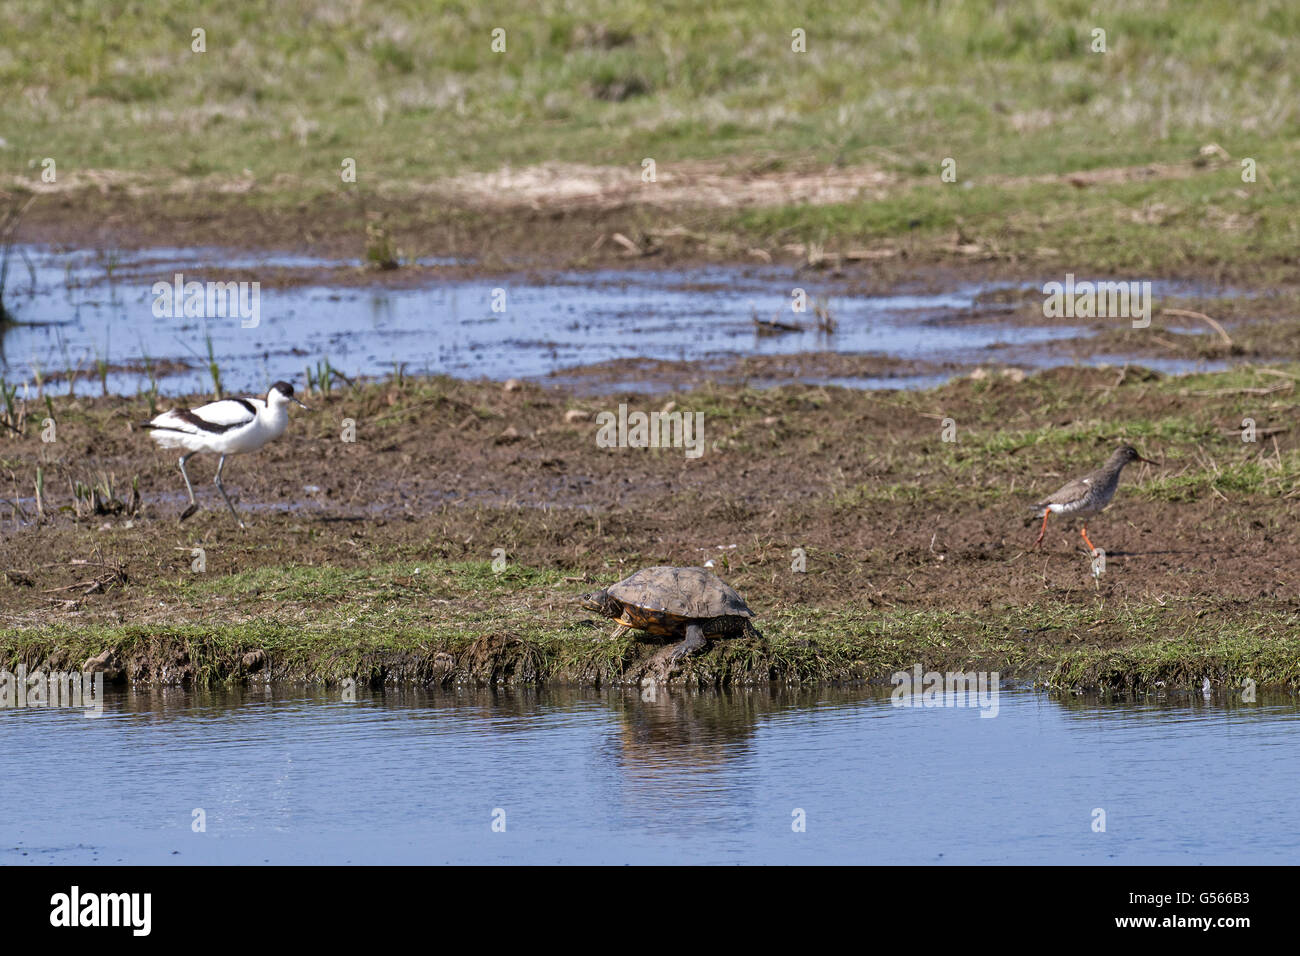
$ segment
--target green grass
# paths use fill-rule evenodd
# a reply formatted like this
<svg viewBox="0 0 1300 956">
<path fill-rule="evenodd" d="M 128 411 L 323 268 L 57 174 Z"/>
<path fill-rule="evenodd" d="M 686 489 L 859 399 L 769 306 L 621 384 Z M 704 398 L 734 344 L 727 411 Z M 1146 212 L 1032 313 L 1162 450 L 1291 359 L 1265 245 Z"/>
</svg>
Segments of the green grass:
<svg viewBox="0 0 1300 956">
<path fill-rule="evenodd" d="M 271 602 L 334 599 L 346 600 L 400 598 L 414 594 L 499 595 L 527 586 L 564 587 L 560 571 L 524 567 L 507 561 L 500 573 L 493 571 L 491 562 L 386 562 L 371 567 L 346 569 L 327 566 L 286 565 L 256 568 L 230 575 L 188 574 L 177 581 L 178 596 L 199 598 L 216 595 L 238 598 L 256 597 Z"/>
<path fill-rule="evenodd" d="M 358 189 L 398 191 L 464 172 L 553 161 L 615 165 L 636 172 L 647 155 L 663 169 L 686 159 L 721 159 L 740 171 L 806 162 L 879 166 L 903 185 L 882 201 L 756 209 L 722 218 L 725 228 L 780 239 L 931 240 L 960 231 L 1003 256 L 1076 257 L 1097 268 L 1170 271 L 1182 265 L 1286 258 L 1300 237 L 1293 211 L 1300 194 L 1292 101 L 1300 70 L 1289 40 L 1300 31 L 1300 8 L 1283 0 L 1210 0 L 1142 9 L 1124 3 L 1051 0 L 956 2 L 741 2 L 718 6 L 636 0 L 556 4 L 412 2 L 342 7 L 322 1 L 245 3 L 197 9 L 178 0 L 103 3 L 1 0 L 7 40 L 0 52 L 0 173 L 35 182 L 44 156 L 56 158 L 61 176 L 108 169 L 156 187 L 187 177 L 252 177 L 259 186 L 245 201 L 274 208 L 345 190 L 338 173 L 345 157 L 357 160 Z M 1220 144 L 1232 157 L 1223 167 L 1192 179 L 1125 183 L 1076 190 L 1055 184 L 1007 184 L 1007 179 L 1105 167 L 1190 161 L 1208 142 Z M 1244 156 L 1259 162 L 1259 182 L 1242 184 L 1238 162 Z M 958 184 L 940 183 L 939 164 L 949 156 L 957 162 Z M 1107 52 L 1091 52 L 1091 31 L 1107 30 Z M 807 52 L 791 51 L 793 29 L 807 30 Z M 190 51 L 194 28 L 206 30 L 206 53 Z M 506 52 L 490 49 L 494 28 L 506 30 Z"/>
<path fill-rule="evenodd" d="M 1062 267 L 1139 275 L 1168 275 L 1188 266 L 1228 265 L 1243 255 L 1262 261 L 1288 258 L 1300 236 L 1293 212 L 1300 195 L 1300 179 L 1280 170 L 1269 185 L 1241 183 L 1239 167 L 1228 165 L 1190 178 L 1100 185 L 1081 190 L 1050 184 L 1001 183 L 997 179 L 1040 172 L 999 163 L 971 173 L 970 188 L 958 188 L 930 176 L 891 195 L 868 202 L 764 207 L 732 215 L 723 225 L 744 233 L 803 243 L 841 240 L 862 245 L 889 244 L 905 249 L 958 235 L 996 257 L 1049 261 Z M 1056 160 L 1055 173 L 1081 169 L 1090 163 L 1066 161 L 1053 142 L 1040 142 L 1040 148 Z M 1292 163 L 1299 155 L 1293 143 L 1279 141 L 1266 148 L 1283 163 Z M 1191 155 L 1169 156 L 1154 147 L 1144 161 L 1187 161 Z"/>
<path fill-rule="evenodd" d="M 1215 467 L 1204 466 L 1186 473 L 1149 481 L 1138 489 L 1138 494 L 1151 499 L 1173 502 L 1199 499 L 1208 493 L 1218 493 L 1226 499 L 1229 495 L 1272 494 L 1290 495 L 1300 489 L 1300 453 L 1293 451 L 1274 459 L 1255 459 L 1235 462 L 1224 461 Z"/>
<path fill-rule="evenodd" d="M 1251 623 L 1238 623 L 1231 627 L 1213 625 L 1184 637 L 1137 644 L 1118 650 L 1085 649 L 1073 653 L 1059 661 L 1047 683 L 1052 687 L 1083 690 L 1099 688 L 1129 692 L 1149 691 L 1161 686 L 1168 688 L 1195 687 L 1208 677 L 1214 686 L 1240 689 L 1247 679 L 1260 686 L 1282 686 L 1300 689 L 1300 639 L 1296 639 L 1297 616 L 1291 615 L 1271 615 Z"/>
<path fill-rule="evenodd" d="M 68 667 L 112 647 L 136 679 L 159 680 L 168 672 L 202 686 L 248 678 L 245 655 L 260 650 L 270 658 L 268 674 L 282 680 L 334 683 L 351 676 L 362 680 L 590 683 L 616 681 L 649 647 L 628 636 L 612 641 L 606 621 L 593 626 L 576 598 L 591 586 L 559 570 L 515 567 L 498 575 L 484 562 L 387 563 L 350 571 L 295 565 L 223 575 L 194 575 L 155 587 L 159 599 L 188 606 L 185 622 L 91 626 L 65 623 L 34 629 L 0 631 L 0 665 Z M 1288 605 L 1262 601 L 1244 613 L 1207 614 L 1196 602 L 1063 604 L 1051 598 L 1038 602 L 970 610 L 898 608 L 887 614 L 851 602 L 825 607 L 777 604 L 762 619 L 766 644 L 742 640 L 718 642 L 688 663 L 688 677 L 708 683 L 780 681 L 887 681 L 890 674 L 920 664 L 927 669 L 996 669 L 1003 677 L 1068 689 L 1150 690 L 1159 682 L 1169 687 L 1199 687 L 1202 678 L 1234 686 L 1247 677 L 1262 685 L 1300 687 L 1300 619 Z M 1124 641 L 1120 647 L 1096 647 L 1097 638 Z"/>
<path fill-rule="evenodd" d="M 1113 421 L 1090 421 L 1072 424 L 1066 427 L 1048 426 L 1028 430 L 974 431 L 965 436 L 960 451 L 977 459 L 990 454 L 995 455 L 1036 447 L 1064 448 L 1071 445 L 1090 446 L 1116 443 L 1121 437 L 1136 443 L 1156 441 L 1177 444 L 1194 444 L 1212 437 L 1213 429 L 1207 421 L 1181 417 L 1136 420 L 1120 423 Z"/>
<path fill-rule="evenodd" d="M 1181 606 L 1066 606 L 1050 602 L 978 611 L 902 610 L 886 615 L 849 606 L 832 609 L 777 607 L 763 621 L 766 645 L 744 640 L 717 642 L 687 664 L 687 676 L 706 683 L 844 681 L 887 682 L 891 674 L 919 663 L 926 670 L 995 670 L 1004 677 L 1063 689 L 1143 691 L 1162 683 L 1169 688 L 1198 687 L 1206 676 L 1217 685 L 1237 686 L 1247 677 L 1262 686 L 1300 687 L 1300 640 L 1294 636 L 1299 621 L 1293 609 L 1261 606 L 1245 617 L 1204 615 Z M 136 679 L 157 681 L 168 666 L 184 669 L 185 679 L 201 686 L 245 679 L 247 653 L 262 650 L 271 662 L 265 675 L 289 681 L 336 683 L 351 676 L 361 680 L 584 683 L 616 681 L 647 648 L 631 637 L 610 640 L 607 627 L 590 628 L 576 603 L 538 613 L 552 593 L 520 582 L 488 614 L 452 612 L 432 619 L 394 613 L 394 606 L 377 607 L 369 598 L 383 598 L 383 570 L 373 570 L 369 594 L 312 610 L 309 621 L 271 614 L 240 623 L 215 609 L 184 623 L 98 627 L 62 624 L 35 631 L 0 631 L 0 665 L 69 667 L 112 647 Z M 1060 635 L 1144 638 L 1117 648 L 1082 647 L 1044 639 Z M 288 569 L 289 576 L 305 581 L 301 569 Z M 218 591 L 233 584 L 227 579 L 216 581 Z"/>
<path fill-rule="evenodd" d="M 818 155 L 828 160 L 877 158 L 902 173 L 937 170 L 941 157 L 956 156 L 959 171 L 1036 173 L 1186 156 L 1206 141 L 1256 152 L 1291 127 L 1284 103 L 1297 80 L 1287 38 L 1300 30 L 1300 11 L 1283 2 L 1239 3 L 1214 0 L 1143 12 L 1127 4 L 1037 0 L 1024 3 L 829 2 L 811 11 L 801 3 L 748 1 L 716 7 L 634 0 L 564 4 L 405 2 L 346 9 L 322 2 L 249 3 L 199 10 L 177 1 L 58 4 L 9 0 L 0 6 L 9 29 L 0 70 L 8 132 L 16 154 L 64 155 L 70 169 L 78 166 L 238 173 L 243 169 L 334 176 L 343 155 L 364 154 L 363 176 L 384 177 L 436 174 L 544 159 L 638 163 L 642 156 Z M 1090 52 L 1090 30 L 1107 29 L 1108 52 Z M 791 31 L 807 30 L 807 53 L 791 52 Z M 191 52 L 191 30 L 206 29 L 206 53 Z M 506 30 L 507 52 L 491 52 L 491 30 Z M 631 92 L 621 102 L 600 98 L 619 82 Z"/>
</svg>

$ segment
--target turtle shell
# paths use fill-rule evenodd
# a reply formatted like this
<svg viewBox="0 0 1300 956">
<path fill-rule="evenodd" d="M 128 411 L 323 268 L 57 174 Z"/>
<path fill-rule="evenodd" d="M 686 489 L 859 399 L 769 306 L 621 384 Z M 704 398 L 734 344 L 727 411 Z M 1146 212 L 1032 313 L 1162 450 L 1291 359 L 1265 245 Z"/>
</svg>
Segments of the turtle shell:
<svg viewBox="0 0 1300 956">
<path fill-rule="evenodd" d="M 610 587 L 607 592 L 625 605 L 621 623 L 655 634 L 672 635 L 692 621 L 724 617 L 752 618 L 753 614 L 738 593 L 706 568 L 654 567 L 640 571 Z"/>
</svg>

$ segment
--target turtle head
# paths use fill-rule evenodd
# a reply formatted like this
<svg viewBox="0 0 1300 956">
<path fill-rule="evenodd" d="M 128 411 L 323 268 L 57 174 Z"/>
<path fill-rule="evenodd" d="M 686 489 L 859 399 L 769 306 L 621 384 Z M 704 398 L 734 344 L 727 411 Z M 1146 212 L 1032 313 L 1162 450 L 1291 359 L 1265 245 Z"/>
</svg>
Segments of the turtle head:
<svg viewBox="0 0 1300 956">
<path fill-rule="evenodd" d="M 622 613 L 622 604 L 618 600 L 611 596 L 607 590 L 600 590 L 584 594 L 580 602 L 584 608 L 609 618 L 616 618 Z"/>
</svg>

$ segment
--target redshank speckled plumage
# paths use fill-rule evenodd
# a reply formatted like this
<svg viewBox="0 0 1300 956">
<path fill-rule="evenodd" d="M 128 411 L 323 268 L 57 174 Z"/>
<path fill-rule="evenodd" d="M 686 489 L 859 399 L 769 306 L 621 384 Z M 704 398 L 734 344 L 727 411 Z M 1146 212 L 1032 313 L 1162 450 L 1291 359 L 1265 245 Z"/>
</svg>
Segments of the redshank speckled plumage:
<svg viewBox="0 0 1300 956">
<path fill-rule="evenodd" d="M 1102 467 L 1086 475 L 1071 481 L 1054 493 L 1035 505 L 1035 510 L 1042 510 L 1043 523 L 1034 545 L 1037 549 L 1045 535 L 1048 517 L 1053 513 L 1084 518 L 1094 515 L 1105 509 L 1113 498 L 1119 483 L 1122 470 L 1129 462 L 1136 461 L 1159 464 L 1141 456 L 1133 446 L 1126 444 L 1118 447 Z M 1087 535 L 1086 520 L 1082 523 L 1080 532 L 1091 554 L 1097 550 Z"/>
</svg>

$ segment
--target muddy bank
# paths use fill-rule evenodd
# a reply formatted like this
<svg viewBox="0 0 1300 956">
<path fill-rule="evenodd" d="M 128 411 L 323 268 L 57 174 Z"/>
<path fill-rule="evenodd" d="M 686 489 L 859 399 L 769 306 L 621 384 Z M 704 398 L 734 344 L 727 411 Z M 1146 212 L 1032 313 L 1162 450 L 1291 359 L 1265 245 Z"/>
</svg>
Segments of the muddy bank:
<svg viewBox="0 0 1300 956">
<path fill-rule="evenodd" d="M 227 464 L 225 481 L 250 526 L 240 531 L 211 487 L 212 460 L 189 463 L 202 509 L 180 524 L 185 495 L 174 460 L 133 427 L 146 413 L 143 398 L 52 398 L 58 441 L 42 442 L 39 418 L 0 438 L 7 481 L 0 498 L 0 656 L 38 662 L 63 647 L 81 661 L 128 639 L 147 649 L 134 673 L 197 680 L 239 678 L 245 655 L 262 650 L 276 679 L 315 680 L 379 674 L 384 679 L 631 681 L 654 645 L 610 644 L 577 601 L 582 592 L 649 565 L 711 562 L 753 608 L 770 649 L 722 644 L 689 665 L 684 681 L 880 680 L 917 662 L 943 669 L 989 669 L 1033 681 L 1066 669 L 1068 687 L 1237 680 L 1296 685 L 1300 598 L 1293 569 L 1300 561 L 1294 518 L 1300 483 L 1292 366 L 1177 377 L 1136 369 L 1061 368 L 1035 375 L 983 375 L 928 390 L 874 392 L 794 385 L 765 389 L 718 385 L 689 391 L 600 397 L 528 384 L 401 378 L 313 394 L 283 440 Z M 1123 439 L 1162 464 L 1130 468 L 1110 509 L 1087 526 L 1106 563 L 1099 574 L 1071 522 L 1054 520 L 1039 551 L 1031 503 L 1098 463 Z M 680 448 L 605 448 L 598 445 L 596 415 L 619 405 L 703 414 L 705 452 L 693 459 Z M 173 661 L 179 634 L 190 661 Z"/>
<path fill-rule="evenodd" d="M 937 362 L 899 358 L 887 355 L 812 352 L 789 355 L 748 356 L 710 361 L 676 361 L 657 359 L 622 359 L 585 365 L 552 372 L 543 380 L 546 384 L 570 389 L 577 395 L 600 395 L 627 389 L 654 394 L 695 388 L 703 381 L 724 385 L 744 384 L 761 387 L 797 382 L 812 384 L 824 382 L 859 387 L 896 387 L 923 382 L 934 384 L 969 368 L 954 362 Z"/>
<path fill-rule="evenodd" d="M 510 633 L 484 633 L 446 644 L 426 642 L 415 634 L 393 642 L 403 647 L 377 647 L 339 634 L 307 650 L 266 650 L 266 643 L 217 640 L 132 629 L 83 660 L 74 648 L 98 646 L 93 642 L 64 644 L 35 641 L 21 646 L 0 639 L 0 654 L 12 668 L 104 671 L 107 680 L 144 686 L 274 682 L 339 685 L 349 680 L 377 687 L 394 684 L 431 685 L 640 685 L 659 682 L 716 686 L 818 681 L 861 681 L 879 678 L 865 662 L 830 664 L 812 646 L 783 648 L 779 654 L 754 642 L 722 642 L 669 675 L 651 673 L 652 664 L 662 645 L 624 641 L 607 644 L 600 632 L 583 623 L 579 635 L 560 640 L 537 640 Z"/>
<path fill-rule="evenodd" d="M 1118 277 L 1271 285 L 1293 282 L 1292 251 L 1284 239 L 1242 257 L 1229 229 L 1209 243 L 1198 222 L 1133 224 L 1126 184 L 1200 182 L 1208 189 L 1219 164 L 1181 164 L 1078 171 L 1039 177 L 984 177 L 974 194 L 1001 193 L 1004 201 L 976 203 L 965 216 L 936 201 L 927 179 L 891 177 L 874 168 L 752 169 L 743 158 L 735 163 L 678 163 L 658 184 L 643 184 L 634 170 L 549 165 L 469 174 L 455 181 L 394 182 L 387 188 L 331 188 L 314 181 L 243 182 L 172 180 L 114 174 L 71 176 L 52 187 L 20 177 L 3 185 L 0 200 L 16 208 L 31 200 L 16 234 L 16 241 L 108 249 L 183 247 L 222 249 L 226 257 L 250 250 L 271 250 L 372 264 L 396 260 L 412 265 L 396 269 L 351 268 L 329 277 L 290 267 L 267 276 L 268 284 L 293 285 L 314 281 L 399 285 L 445 273 L 468 278 L 528 270 L 681 267 L 713 263 L 790 266 L 812 275 L 857 277 L 891 286 L 914 280 L 918 271 L 943 270 L 935 289 L 956 278 L 968 281 L 1027 280 L 1095 271 Z M 1084 223 L 1112 221 L 1123 241 L 1101 240 Z"/>
<path fill-rule="evenodd" d="M 681 225 L 698 220 L 701 212 L 690 207 L 668 210 L 619 205 L 496 206 L 434 198 L 321 193 L 302 203 L 283 202 L 275 198 L 213 192 L 189 196 L 184 204 L 165 194 L 128 192 L 112 188 L 40 195 L 26 211 L 16 240 L 70 247 L 145 249 L 152 247 L 190 247 L 241 251 L 270 250 L 357 261 L 358 267 L 331 277 L 303 269 L 285 269 L 267 280 L 284 286 L 323 280 L 398 285 L 447 273 L 464 277 L 500 275 L 530 269 L 634 267 L 653 269 L 715 263 L 804 265 L 815 271 L 865 271 L 863 260 L 827 258 L 810 263 L 806 244 L 763 241 L 716 225 L 705 234 Z M 949 265 L 958 272 L 1014 274 L 1014 263 L 979 263 L 955 254 L 946 240 L 906 257 L 891 256 L 871 264 L 871 273 L 902 280 L 920 262 Z M 449 260 L 445 265 L 362 270 L 377 226 L 383 230 L 388 245 L 402 260 L 432 257 Z M 719 218 L 719 212 L 704 210 L 706 217 Z"/>
<path fill-rule="evenodd" d="M 1010 655 L 1005 643 L 993 642 L 982 648 L 935 649 L 932 634 L 918 634 L 909 642 L 843 634 L 823 641 L 716 641 L 709 649 L 668 670 L 661 666 L 663 645 L 632 640 L 613 640 L 594 629 L 594 622 L 582 622 L 568 636 L 533 638 L 511 633 L 482 633 L 447 642 L 429 641 L 417 633 L 388 638 L 382 646 L 341 633 L 313 642 L 311 647 L 284 647 L 274 628 L 260 640 L 130 627 L 99 637 L 37 638 L 0 635 L 0 659 L 8 670 L 104 672 L 106 682 L 144 687 L 284 683 L 346 688 L 351 683 L 360 686 L 676 686 L 706 688 L 833 683 L 890 686 L 892 675 L 919 667 L 925 672 L 997 672 L 1001 681 L 1070 692 L 1104 691 L 1137 695 L 1167 690 L 1202 690 L 1207 680 L 1214 691 L 1232 694 L 1249 685 L 1300 689 L 1295 663 L 1297 641 L 1229 648 L 1167 643 L 1156 657 L 1146 652 L 1022 648 Z"/>
</svg>

